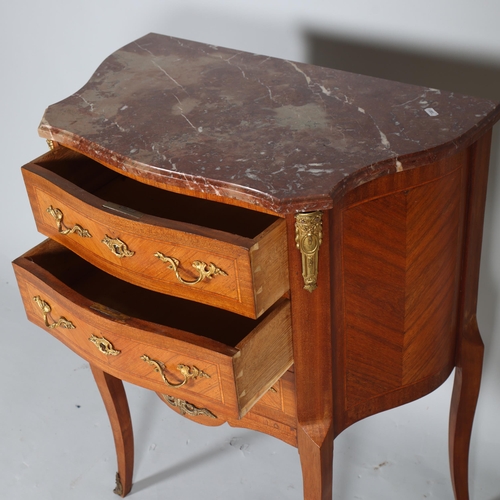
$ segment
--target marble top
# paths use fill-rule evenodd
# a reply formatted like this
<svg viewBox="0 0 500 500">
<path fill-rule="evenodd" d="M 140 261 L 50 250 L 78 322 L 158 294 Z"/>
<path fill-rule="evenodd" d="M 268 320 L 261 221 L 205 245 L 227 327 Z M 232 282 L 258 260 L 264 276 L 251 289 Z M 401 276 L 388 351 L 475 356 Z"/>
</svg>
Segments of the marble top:
<svg viewBox="0 0 500 500">
<path fill-rule="evenodd" d="M 336 193 L 380 176 L 418 166 L 448 155 L 474 141 L 500 117 L 500 106 L 493 102 L 429 88 L 415 86 L 153 34 L 149 34 L 115 52 L 105 60 L 81 90 L 46 110 L 39 129 L 40 135 L 82 152 L 124 173 L 164 187 L 219 195 L 244 201 L 281 213 L 331 208 Z"/>
</svg>

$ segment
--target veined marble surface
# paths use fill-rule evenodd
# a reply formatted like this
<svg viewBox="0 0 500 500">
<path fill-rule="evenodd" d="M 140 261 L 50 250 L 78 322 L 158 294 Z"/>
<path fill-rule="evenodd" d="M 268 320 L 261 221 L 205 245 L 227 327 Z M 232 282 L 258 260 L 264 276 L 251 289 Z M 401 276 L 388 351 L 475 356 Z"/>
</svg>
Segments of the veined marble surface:
<svg viewBox="0 0 500 500">
<path fill-rule="evenodd" d="M 448 155 L 472 142 L 500 116 L 500 107 L 497 103 L 456 94 L 202 44 L 155 34 L 149 34 L 117 51 L 107 58 L 81 90 L 46 110 L 39 129 L 40 135 L 82 152 L 121 171 L 159 185 L 236 198 L 281 213 L 331 208 L 336 193 L 386 174 L 418 166 Z"/>
</svg>

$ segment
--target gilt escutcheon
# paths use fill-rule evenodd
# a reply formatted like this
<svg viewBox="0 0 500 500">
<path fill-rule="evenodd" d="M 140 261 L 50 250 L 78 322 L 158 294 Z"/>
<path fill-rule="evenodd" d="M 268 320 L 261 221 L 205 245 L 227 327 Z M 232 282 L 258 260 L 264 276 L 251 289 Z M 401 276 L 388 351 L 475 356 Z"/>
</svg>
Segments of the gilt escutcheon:
<svg viewBox="0 0 500 500">
<path fill-rule="evenodd" d="M 306 213 L 299 213 L 295 215 L 296 222 L 295 227 L 296 235 L 295 239 L 296 245 L 302 255 L 302 273 L 304 281 L 304 289 L 310 292 L 314 291 L 317 287 L 318 268 L 319 256 L 319 248 L 322 242 L 322 211 Z"/>
<path fill-rule="evenodd" d="M 102 243 L 106 245 L 113 254 L 119 258 L 131 257 L 136 253 L 130 250 L 125 242 L 118 238 L 111 238 L 107 235 L 103 238 Z"/>
<path fill-rule="evenodd" d="M 206 416 L 210 418 L 216 419 L 218 417 L 206 408 L 199 408 L 192 404 L 184 400 L 167 395 L 162 395 L 163 399 L 171 406 L 179 408 L 181 415 L 188 415 L 194 417 L 202 416 Z"/>
</svg>

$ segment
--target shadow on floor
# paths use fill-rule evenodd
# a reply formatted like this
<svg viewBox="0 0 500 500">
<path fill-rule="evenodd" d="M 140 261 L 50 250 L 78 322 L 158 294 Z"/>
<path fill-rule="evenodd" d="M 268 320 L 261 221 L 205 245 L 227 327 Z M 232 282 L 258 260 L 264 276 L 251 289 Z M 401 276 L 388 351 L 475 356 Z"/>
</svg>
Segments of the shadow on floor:
<svg viewBox="0 0 500 500">
<path fill-rule="evenodd" d="M 206 461 L 211 461 L 224 454 L 231 453 L 233 444 L 219 443 L 218 445 L 194 456 L 190 456 L 170 467 L 138 481 L 134 482 L 130 496 L 141 491 L 163 482 L 179 474 L 184 474 L 188 471 L 203 465 Z M 238 432 L 238 438 L 233 438 L 238 441 L 251 442 L 260 439 L 260 435 L 251 431 Z M 221 471 L 221 478 L 223 476 Z"/>
</svg>

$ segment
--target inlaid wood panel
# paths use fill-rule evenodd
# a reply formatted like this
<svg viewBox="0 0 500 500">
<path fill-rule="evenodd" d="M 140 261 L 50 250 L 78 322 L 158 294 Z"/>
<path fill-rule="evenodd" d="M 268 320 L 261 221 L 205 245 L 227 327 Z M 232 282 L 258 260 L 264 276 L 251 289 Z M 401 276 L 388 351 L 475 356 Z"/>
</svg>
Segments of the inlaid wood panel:
<svg viewBox="0 0 500 500">
<path fill-rule="evenodd" d="M 256 321 L 227 312 L 155 293 L 121 281 L 95 268 L 53 241 L 48 240 L 13 262 L 28 318 L 48 331 L 75 352 L 94 365 L 116 377 L 156 391 L 198 403 L 227 418 L 241 418 L 290 367 L 293 361 L 291 332 L 290 307 L 287 300 L 282 300 L 260 320 Z M 105 355 L 89 339 L 92 335 L 105 338 L 119 354 Z M 196 368 L 206 373 L 209 377 L 188 378 L 187 383 L 176 388 L 185 378 L 177 367 L 181 364 L 189 366 L 191 372 Z M 62 317 L 71 322 L 74 328 L 48 326 Z M 142 360 L 143 355 L 157 362 L 170 384 L 165 383 L 156 366 Z M 35 301 L 36 296 L 50 305 L 48 317 Z M 259 344 L 266 347 L 258 350 Z"/>
<path fill-rule="evenodd" d="M 135 284 L 164 293 L 215 306 L 254 318 L 259 317 L 288 291 L 288 269 L 286 247 L 285 223 L 283 219 L 237 207 L 230 207 L 229 211 L 221 212 L 222 205 L 175 194 L 122 177 L 83 155 L 59 147 L 24 167 L 23 174 L 36 223 L 39 231 L 71 249 L 90 262 L 109 273 Z M 105 242 L 112 241 L 112 249 Z"/>
<path fill-rule="evenodd" d="M 333 438 L 356 420 L 429 394 L 457 367 L 450 419 L 450 458 L 456 500 L 468 500 L 468 450 L 481 375 L 483 348 L 476 321 L 477 290 L 491 128 L 500 117 L 500 104 L 440 90 L 388 81 L 150 33 L 111 54 L 80 90 L 46 109 L 38 130 L 54 150 L 22 168 L 38 230 L 51 239 L 13 262 L 28 317 L 89 361 L 110 418 L 118 456 L 117 493 L 124 496 L 132 489 L 133 450 L 131 420 L 121 379 L 155 390 L 166 403 L 210 426 L 222 423 L 263 431 L 299 447 L 305 500 L 332 500 Z M 299 252 L 296 245 L 296 214 L 319 210 L 323 225 L 320 252 L 307 255 L 316 238 L 309 234 Z M 181 386 L 180 363 L 204 371 Z M 303 286 L 307 268 L 318 270 L 317 289 Z M 88 339 L 102 335 L 96 346 Z"/>
<path fill-rule="evenodd" d="M 374 182 L 375 186 L 364 188 L 365 199 L 361 195 L 342 211 L 342 276 L 345 343 L 345 408 L 350 422 L 374 412 L 373 407 L 383 408 L 383 401 L 397 391 L 424 383 L 449 372 L 454 364 L 457 327 L 457 311 L 464 215 L 465 182 L 467 155 L 461 154 L 435 165 L 434 178 L 426 176 L 425 168 L 420 175 L 396 174 L 389 193 L 377 194 L 376 182 L 387 184 L 387 180 Z M 410 390 L 406 397 L 411 400 Z"/>
<path fill-rule="evenodd" d="M 457 326 L 457 311 L 462 249 L 464 205 L 465 168 L 461 168 L 434 182 L 412 189 L 408 194 L 407 237 L 407 249 L 404 351 L 405 356 L 402 384 L 408 385 L 431 376 L 436 372 L 436 368 L 452 362 L 455 351 L 455 337 Z"/>
</svg>

